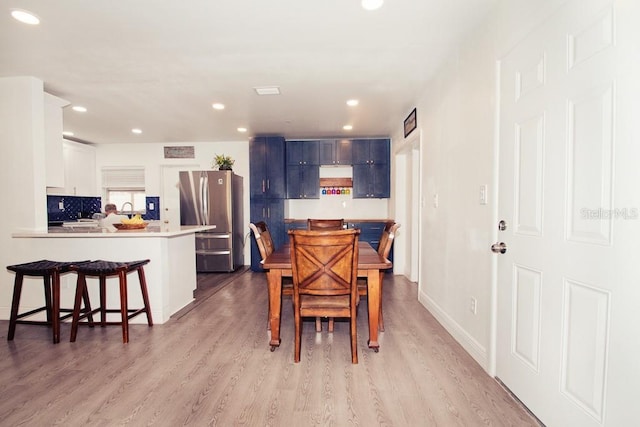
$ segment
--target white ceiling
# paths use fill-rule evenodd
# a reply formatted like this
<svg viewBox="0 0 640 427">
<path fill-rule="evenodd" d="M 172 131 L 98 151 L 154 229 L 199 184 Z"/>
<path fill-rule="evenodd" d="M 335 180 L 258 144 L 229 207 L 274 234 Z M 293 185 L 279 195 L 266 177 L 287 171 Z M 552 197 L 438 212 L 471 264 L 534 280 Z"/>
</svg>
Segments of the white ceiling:
<svg viewBox="0 0 640 427">
<path fill-rule="evenodd" d="M 32 75 L 44 81 L 46 91 L 88 109 L 84 114 L 64 108 L 65 130 L 73 131 L 77 139 L 93 143 L 234 141 L 258 134 L 279 134 L 289 138 L 304 138 L 354 136 L 388 136 L 396 131 L 414 106 L 428 80 L 454 46 L 487 15 L 499 0 L 387 0 L 378 11 L 364 11 L 359 0 L 108 0 L 3 0 L 0 9 L 0 77 Z M 12 19 L 9 12 L 15 8 L 29 10 L 41 18 L 40 26 L 27 26 Z M 280 87 L 282 95 L 259 97 L 252 88 L 273 85 Z M 213 102 L 225 103 L 226 109 L 218 112 L 210 108 Z M 346 99 L 359 99 L 359 107 L 346 107 Z M 141 136 L 130 133 L 134 126 L 143 130 Z M 249 128 L 245 135 L 237 132 L 239 125 Z M 341 130 L 344 124 L 354 125 L 351 132 Z"/>
</svg>

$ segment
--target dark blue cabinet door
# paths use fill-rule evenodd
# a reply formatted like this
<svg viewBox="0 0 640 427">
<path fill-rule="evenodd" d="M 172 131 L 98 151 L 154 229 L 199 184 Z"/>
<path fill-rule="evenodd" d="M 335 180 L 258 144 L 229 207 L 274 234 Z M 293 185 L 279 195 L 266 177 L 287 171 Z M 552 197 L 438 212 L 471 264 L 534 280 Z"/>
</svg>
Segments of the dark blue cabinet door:
<svg viewBox="0 0 640 427">
<path fill-rule="evenodd" d="M 370 147 L 369 140 L 352 140 L 352 162 L 354 165 L 359 164 L 369 164 L 370 160 Z"/>
<path fill-rule="evenodd" d="M 355 164 L 353 167 L 353 198 L 390 198 L 390 176 L 389 164 Z"/>
<path fill-rule="evenodd" d="M 387 139 L 376 139 L 372 140 L 369 140 L 369 153 L 370 159 L 372 164 L 381 163 L 388 164 L 390 156 L 390 141 Z"/>
<path fill-rule="evenodd" d="M 287 165 L 287 199 L 319 198 L 319 165 Z"/>
<path fill-rule="evenodd" d="M 334 166 L 343 165 L 352 165 L 352 140 L 346 139 L 341 140 L 320 140 L 320 165 L 330 165 Z"/>
<path fill-rule="evenodd" d="M 320 163 L 319 141 L 287 141 L 286 148 L 287 165 L 319 165 Z"/>
<path fill-rule="evenodd" d="M 353 198 L 390 198 L 390 167 L 389 163 L 390 151 L 390 141 L 387 139 L 363 139 L 352 141 L 353 165 Z"/>
<path fill-rule="evenodd" d="M 319 143 L 319 147 L 320 165 L 334 165 L 336 157 L 336 145 L 335 140 L 321 140 Z"/>
<path fill-rule="evenodd" d="M 254 138 L 250 140 L 249 148 L 250 166 L 250 198 L 259 197 L 264 197 L 267 171 L 266 170 L 266 151 L 267 143 L 261 138 Z"/>
<path fill-rule="evenodd" d="M 352 143 L 353 164 L 362 164 L 389 163 L 390 151 L 390 140 L 386 139 L 363 139 L 361 140 L 353 140 Z"/>
<path fill-rule="evenodd" d="M 257 137 L 250 140 L 249 152 L 250 156 L 250 198 L 260 197 L 281 198 L 285 196 L 285 141 L 283 137 Z"/>
<path fill-rule="evenodd" d="M 342 140 L 337 140 L 335 143 L 335 165 L 352 165 L 352 141 L 347 139 Z"/>
</svg>

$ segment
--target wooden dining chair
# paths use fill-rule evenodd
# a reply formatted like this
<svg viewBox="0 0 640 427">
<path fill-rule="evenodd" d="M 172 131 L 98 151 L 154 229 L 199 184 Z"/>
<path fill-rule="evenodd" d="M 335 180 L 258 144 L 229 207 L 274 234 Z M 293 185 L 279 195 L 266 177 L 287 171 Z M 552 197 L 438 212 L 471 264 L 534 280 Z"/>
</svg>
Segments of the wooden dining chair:
<svg viewBox="0 0 640 427">
<path fill-rule="evenodd" d="M 397 230 L 401 226 L 393 221 L 387 221 L 381 235 L 377 252 L 386 259 L 388 259 Z M 380 272 L 380 302 L 378 327 L 380 331 L 384 331 L 383 305 L 382 306 L 383 290 L 383 281 L 385 273 L 382 269 Z M 366 296 L 368 292 L 367 278 L 358 278 L 358 291 L 360 296 Z"/>
<path fill-rule="evenodd" d="M 307 230 L 342 230 L 344 227 L 344 219 L 307 219 Z"/>
<path fill-rule="evenodd" d="M 261 221 L 256 223 L 250 223 L 249 226 L 252 231 L 261 256 L 261 263 L 263 263 L 266 258 L 274 252 L 274 245 L 273 240 L 265 222 Z M 287 296 L 293 295 L 293 283 L 290 277 L 283 277 L 282 284 L 282 295 Z M 267 329 L 270 330 L 270 309 L 269 307 L 267 322 Z"/>
<path fill-rule="evenodd" d="M 313 230 L 317 231 L 340 230 L 344 229 L 344 219 L 307 219 L 307 230 Z M 328 322 L 328 331 L 333 333 L 334 327 L 334 319 L 329 317 Z M 318 317 L 316 320 L 316 331 L 321 333 L 322 327 L 321 318 Z"/>
<path fill-rule="evenodd" d="M 357 305 L 359 298 L 357 286 L 358 240 L 360 230 L 352 230 L 325 231 L 289 230 L 291 246 L 291 258 L 293 278 L 293 296 L 295 331 L 294 360 L 296 364 L 300 361 L 302 330 L 302 318 L 307 317 L 349 317 L 350 325 L 351 353 L 353 365 L 358 363 L 357 350 Z"/>
</svg>

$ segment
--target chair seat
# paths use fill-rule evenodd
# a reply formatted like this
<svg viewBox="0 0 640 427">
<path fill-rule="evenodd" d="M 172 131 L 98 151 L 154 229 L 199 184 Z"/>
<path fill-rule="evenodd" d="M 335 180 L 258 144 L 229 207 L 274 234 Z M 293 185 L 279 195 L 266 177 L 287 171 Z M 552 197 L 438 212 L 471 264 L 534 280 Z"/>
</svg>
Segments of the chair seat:
<svg viewBox="0 0 640 427">
<path fill-rule="evenodd" d="M 108 275 L 114 275 L 122 271 L 132 271 L 149 263 L 149 260 L 141 260 L 129 262 L 116 262 L 100 260 L 90 262 L 86 262 L 78 265 L 74 265 L 72 269 L 89 276 Z"/>
<path fill-rule="evenodd" d="M 300 295 L 300 306 L 301 312 L 318 308 L 337 309 L 345 309 L 346 307 L 347 316 L 349 316 L 348 312 L 350 301 L 350 295 L 332 296 Z"/>
<path fill-rule="evenodd" d="M 46 260 L 37 261 L 13 265 L 8 266 L 7 269 L 14 272 L 30 276 L 42 276 L 46 274 L 51 274 L 55 269 L 60 273 L 68 272 L 71 266 L 85 263 L 88 261 L 70 262 L 62 262 Z"/>
</svg>

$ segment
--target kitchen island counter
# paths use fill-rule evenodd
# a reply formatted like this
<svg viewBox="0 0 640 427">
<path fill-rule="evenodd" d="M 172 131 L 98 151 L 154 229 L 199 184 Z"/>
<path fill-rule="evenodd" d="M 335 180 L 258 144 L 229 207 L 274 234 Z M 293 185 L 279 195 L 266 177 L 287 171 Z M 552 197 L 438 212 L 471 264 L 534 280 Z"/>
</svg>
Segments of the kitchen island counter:
<svg viewBox="0 0 640 427">
<path fill-rule="evenodd" d="M 96 260 L 105 260 L 121 262 L 149 259 L 150 263 L 145 266 L 145 272 L 154 323 L 165 323 L 174 314 L 192 302 L 197 284 L 195 245 L 195 232 L 211 230 L 212 226 L 177 226 L 171 227 L 158 223 L 152 223 L 144 230 L 122 230 L 112 231 L 96 228 L 82 228 L 52 227 L 47 231 L 20 231 L 12 234 L 12 252 L 16 258 L 11 263 L 16 264 L 42 259 L 61 261 Z M 61 307 L 72 307 L 75 288 L 76 274 L 64 274 L 61 279 Z M 21 305 L 26 309 L 31 302 L 35 306 L 40 303 L 42 291 L 41 284 L 37 286 L 30 286 L 25 283 Z M 137 282 L 137 277 L 131 276 L 129 288 L 129 307 L 142 307 L 142 299 Z M 108 285 L 108 307 L 119 308 L 119 298 L 116 284 Z M 93 304 L 97 305 L 99 300 L 97 279 L 89 279 L 88 287 Z M 9 302 L 6 306 L 0 307 L 3 319 L 9 319 Z M 131 323 L 147 323 L 143 315 L 133 319 Z"/>
<path fill-rule="evenodd" d="M 59 226 L 53 227 L 49 227 L 47 231 L 22 231 L 11 234 L 15 238 L 85 238 L 89 237 L 94 238 L 120 238 L 124 237 L 128 238 L 139 237 L 173 237 L 191 234 L 197 232 L 210 230 L 216 228 L 212 226 L 176 226 L 172 227 L 158 223 L 150 223 L 148 227 L 144 229 L 124 230 L 118 230 L 114 227 L 65 227 Z"/>
</svg>

